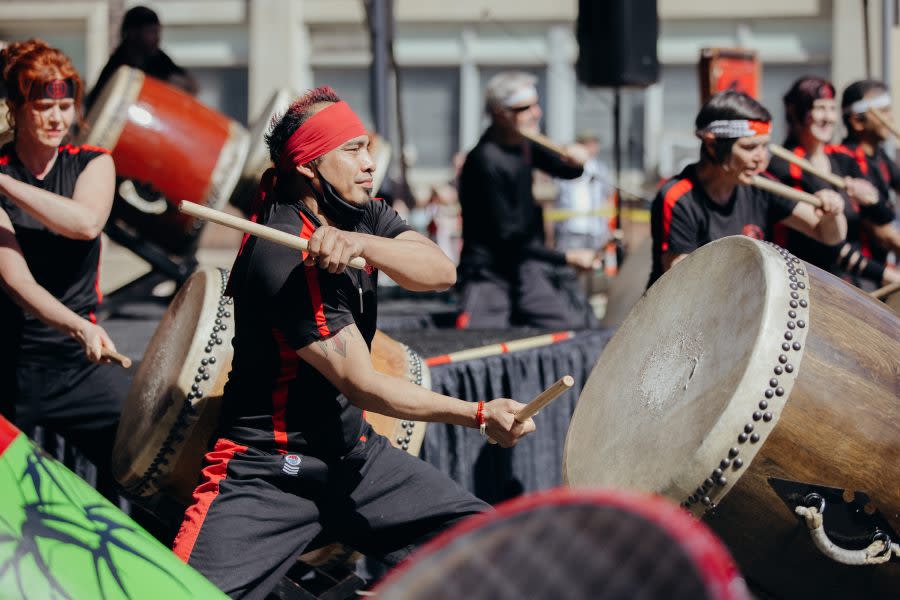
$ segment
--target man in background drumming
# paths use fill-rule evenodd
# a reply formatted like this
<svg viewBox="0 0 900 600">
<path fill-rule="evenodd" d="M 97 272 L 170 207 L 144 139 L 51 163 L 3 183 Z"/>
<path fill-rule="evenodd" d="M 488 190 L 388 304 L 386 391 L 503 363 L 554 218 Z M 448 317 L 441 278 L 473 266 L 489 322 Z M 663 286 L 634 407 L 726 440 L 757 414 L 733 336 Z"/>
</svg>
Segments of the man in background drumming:
<svg viewBox="0 0 900 600">
<path fill-rule="evenodd" d="M 748 185 L 752 177 L 765 169 L 768 161 L 767 145 L 770 139 L 771 113 L 751 97 L 736 91 L 724 91 L 714 96 L 702 107 L 695 120 L 696 134 L 701 139 L 701 156 L 699 162 L 688 165 L 682 172 L 665 183 L 653 201 L 651 209 L 651 230 L 653 238 L 653 264 L 649 285 L 692 251 L 707 243 L 725 236 L 742 234 L 758 239 L 770 239 L 773 225 L 780 222 L 827 244 L 837 244 L 845 238 L 846 228 L 842 198 L 832 190 L 821 190 L 815 194 L 823 203 L 821 209 L 788 200 Z"/>
<path fill-rule="evenodd" d="M 887 253 L 892 252 L 900 260 L 900 232 L 893 223 L 896 217 L 896 205 L 891 196 L 891 191 L 900 192 L 900 169 L 883 148 L 883 144 L 891 134 L 889 128 L 880 120 L 869 113 L 877 112 L 887 124 L 892 122 L 891 99 L 884 84 L 876 80 L 861 80 L 850 84 L 843 92 L 841 104 L 847 135 L 843 143 L 855 156 L 860 164 L 865 166 L 864 175 L 878 190 L 879 206 L 870 219 L 863 221 L 864 232 L 872 238 L 867 245 L 874 261 L 887 263 Z"/>
<path fill-rule="evenodd" d="M 552 284 L 548 270 L 555 265 L 567 265 L 586 270 L 598 268 L 601 262 L 597 249 L 572 249 L 562 252 L 545 247 L 542 210 L 535 202 L 532 190 L 532 169 L 538 168 L 555 177 L 569 179 L 580 177 L 586 154 L 577 147 L 570 147 L 568 156 L 561 156 L 525 138 L 520 131 L 538 133 L 541 114 L 534 76 L 523 72 L 510 71 L 497 74 L 487 83 L 486 108 L 492 123 L 466 158 L 461 172 L 459 194 L 463 220 L 462 231 L 463 244 L 459 268 L 461 296 L 458 328 L 505 328 L 513 324 L 552 329 L 561 329 L 580 326 L 584 319 L 567 305 Z"/>
<path fill-rule="evenodd" d="M 148 7 L 136 6 L 125 12 L 121 26 L 121 41 L 102 70 L 97 82 L 87 98 L 86 104 L 89 109 L 99 96 L 104 86 L 119 67 L 125 65 L 141 70 L 150 76 L 164 81 L 193 95 L 197 93 L 197 83 L 188 71 L 178 65 L 160 48 L 161 34 L 161 24 L 156 13 Z"/>
<path fill-rule="evenodd" d="M 304 254 L 262 239 L 245 238 L 231 274 L 228 291 L 235 299 L 236 329 L 233 366 L 222 402 L 223 415 L 215 447 L 206 455 L 204 471 L 173 547 L 176 553 L 230 595 L 263 599 L 310 543 L 321 534 L 393 565 L 430 536 L 467 516 L 485 510 L 487 506 L 426 463 L 394 448 L 362 419 L 364 409 L 403 419 L 443 422 L 477 428 L 507 447 L 535 428 L 532 419 L 518 424 L 513 416 L 523 405 L 508 399 L 474 403 L 453 399 L 374 370 L 369 349 L 376 325 L 376 280 L 379 269 L 408 290 L 444 290 L 455 282 L 454 266 L 434 243 L 409 228 L 389 205 L 370 198 L 374 166 L 367 149 L 368 136 L 357 115 L 328 88 L 318 88 L 297 99 L 266 136 L 275 168 L 264 173 L 252 211 L 259 222 L 309 239 L 309 252 Z M 366 259 L 366 269 L 347 269 L 354 256 Z"/>
</svg>

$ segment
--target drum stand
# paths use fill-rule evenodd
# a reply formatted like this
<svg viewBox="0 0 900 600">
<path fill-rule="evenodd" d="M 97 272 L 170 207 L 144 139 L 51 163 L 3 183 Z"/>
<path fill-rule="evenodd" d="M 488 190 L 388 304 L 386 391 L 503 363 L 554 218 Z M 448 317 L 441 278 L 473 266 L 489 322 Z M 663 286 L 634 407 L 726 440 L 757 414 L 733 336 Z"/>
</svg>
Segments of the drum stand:
<svg viewBox="0 0 900 600">
<path fill-rule="evenodd" d="M 111 219 L 103 230 L 111 240 L 126 248 L 151 265 L 151 271 L 126 284 L 105 296 L 101 309 L 106 316 L 114 312 L 121 306 L 130 302 L 145 300 L 153 297 L 154 288 L 165 281 L 174 280 L 177 290 L 195 270 L 198 264 L 195 256 L 199 237 L 198 233 L 179 256 L 174 257 L 157 245 L 141 237 L 115 220 Z"/>
</svg>

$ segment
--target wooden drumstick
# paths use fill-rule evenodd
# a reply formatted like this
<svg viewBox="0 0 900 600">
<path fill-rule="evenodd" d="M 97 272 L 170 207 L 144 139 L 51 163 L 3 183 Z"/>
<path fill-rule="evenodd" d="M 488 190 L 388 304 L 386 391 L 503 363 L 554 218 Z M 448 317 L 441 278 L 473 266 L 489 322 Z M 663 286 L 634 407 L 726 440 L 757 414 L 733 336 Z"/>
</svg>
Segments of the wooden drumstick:
<svg viewBox="0 0 900 600">
<path fill-rule="evenodd" d="M 122 354 L 104 347 L 101 352 L 102 358 L 107 358 L 126 369 L 130 368 L 132 362 L 130 358 Z"/>
<path fill-rule="evenodd" d="M 892 134 L 896 139 L 900 140 L 900 131 L 895 124 L 889 121 L 875 110 L 870 108 L 866 113 L 867 116 L 871 116 L 877 121 L 881 124 L 889 129 Z"/>
<path fill-rule="evenodd" d="M 814 195 L 794 188 L 760 175 L 754 175 L 751 182 L 753 186 L 787 198 L 796 202 L 803 202 L 819 208 L 822 208 L 822 201 Z"/>
<path fill-rule="evenodd" d="M 846 182 L 839 176 L 816 167 L 806 159 L 800 157 L 783 147 L 776 144 L 770 144 L 767 146 L 772 154 L 798 166 L 803 170 L 821 179 L 839 189 L 846 189 Z"/>
<path fill-rule="evenodd" d="M 179 210 L 186 214 L 238 230 L 251 235 L 298 250 L 307 251 L 308 247 L 308 241 L 300 237 L 223 212 L 206 206 L 183 200 L 179 205 Z M 363 269 L 367 266 L 363 257 L 355 257 L 350 261 L 349 266 L 359 269 Z"/>
<path fill-rule="evenodd" d="M 584 166 L 582 162 L 569 154 L 567 150 L 549 138 L 539 133 L 523 130 L 519 130 L 519 132 L 522 136 L 543 147 L 582 166 Z"/>
<path fill-rule="evenodd" d="M 575 382 L 574 378 L 570 375 L 565 375 L 541 393 L 515 414 L 514 418 L 517 422 L 521 423 L 534 416 L 542 409 L 562 394 L 572 388 Z M 497 444 L 495 440 L 488 438 L 489 444 Z"/>
<path fill-rule="evenodd" d="M 895 292 L 900 291 L 900 282 L 895 282 L 882 287 L 874 291 L 870 292 L 870 296 L 877 299 L 880 299 L 888 296 Z"/>
</svg>

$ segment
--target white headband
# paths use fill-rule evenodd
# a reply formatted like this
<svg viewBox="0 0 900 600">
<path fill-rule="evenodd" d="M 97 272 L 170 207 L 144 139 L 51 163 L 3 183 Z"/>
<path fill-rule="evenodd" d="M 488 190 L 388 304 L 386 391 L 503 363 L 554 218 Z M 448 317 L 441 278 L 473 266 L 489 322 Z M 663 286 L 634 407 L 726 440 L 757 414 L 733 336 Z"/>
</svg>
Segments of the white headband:
<svg viewBox="0 0 900 600">
<path fill-rule="evenodd" d="M 698 136 L 705 134 L 711 134 L 717 138 L 732 138 L 751 137 L 770 133 L 770 123 L 741 119 L 739 120 L 717 120 L 710 123 L 704 128 L 696 132 Z"/>
<path fill-rule="evenodd" d="M 885 108 L 891 106 L 891 97 L 886 93 L 877 96 L 857 101 L 851 104 L 844 112 L 848 114 L 864 114 L 870 109 L 876 109 Z"/>
<path fill-rule="evenodd" d="M 538 94 L 536 88 L 530 85 L 521 88 L 504 99 L 503 104 L 506 107 L 513 107 L 530 100 L 534 103 L 537 101 Z"/>
</svg>

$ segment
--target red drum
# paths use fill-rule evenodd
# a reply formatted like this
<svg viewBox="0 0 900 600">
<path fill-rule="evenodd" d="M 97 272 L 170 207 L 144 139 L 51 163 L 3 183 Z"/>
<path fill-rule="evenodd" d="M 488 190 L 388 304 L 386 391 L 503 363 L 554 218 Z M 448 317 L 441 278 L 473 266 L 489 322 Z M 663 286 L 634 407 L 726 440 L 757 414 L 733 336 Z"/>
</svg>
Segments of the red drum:
<svg viewBox="0 0 900 600">
<path fill-rule="evenodd" d="M 625 600 L 749 600 L 749 593 L 726 549 L 705 526 L 662 498 L 637 493 L 611 490 L 574 491 L 558 489 L 519 498 L 499 506 L 496 511 L 472 517 L 438 537 L 384 579 L 374 591 L 380 600 L 456 599 L 477 600 Z"/>
<path fill-rule="evenodd" d="M 176 254 L 187 250 L 202 226 L 200 221 L 177 211 L 178 202 L 184 200 L 219 208 L 228 200 L 240 175 L 248 150 L 248 133 L 241 125 L 199 102 L 189 95 L 161 81 L 145 76 L 142 71 L 123 66 L 110 79 L 86 119 L 89 127 L 80 142 L 110 149 L 115 162 L 118 179 L 117 198 L 111 214 L 133 228 L 143 237 Z"/>
<path fill-rule="evenodd" d="M 777 598 L 896 598 L 900 581 L 900 409 L 900 318 L 868 295 L 771 244 L 736 235 L 713 242 L 692 253 L 649 288 L 606 347 L 584 387 L 566 439 L 563 473 L 568 484 L 622 487 L 660 493 L 706 521 L 726 542 L 749 582 Z"/>
<path fill-rule="evenodd" d="M 217 424 L 221 398 L 231 369 L 234 327 L 233 300 L 223 296 L 228 271 L 221 269 L 201 268 L 188 279 L 170 304 L 146 350 L 123 408 L 114 448 L 112 464 L 113 474 L 126 491 L 136 496 L 151 497 L 161 493 L 185 504 L 189 503 L 198 479 L 209 440 Z M 430 388 L 429 369 L 413 350 L 377 331 L 372 343 L 373 365 L 381 371 Z M 425 433 L 425 423 L 401 420 L 367 412 L 366 417 L 376 431 L 387 437 L 394 446 L 418 455 Z"/>
</svg>

